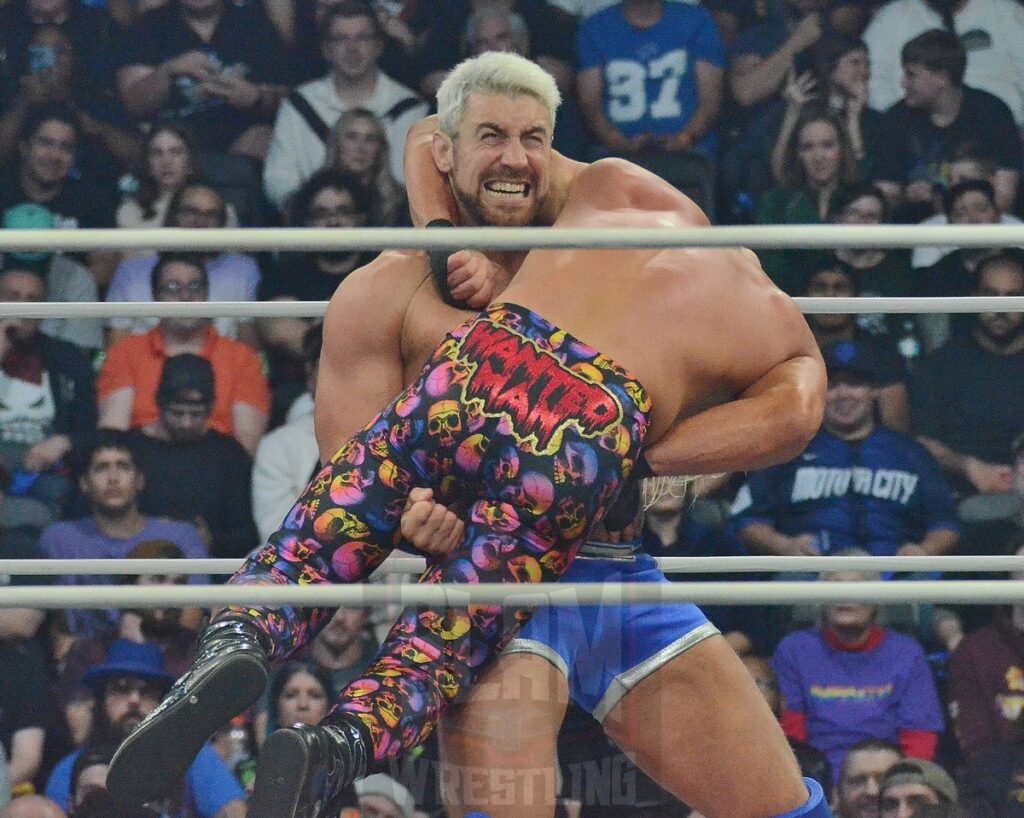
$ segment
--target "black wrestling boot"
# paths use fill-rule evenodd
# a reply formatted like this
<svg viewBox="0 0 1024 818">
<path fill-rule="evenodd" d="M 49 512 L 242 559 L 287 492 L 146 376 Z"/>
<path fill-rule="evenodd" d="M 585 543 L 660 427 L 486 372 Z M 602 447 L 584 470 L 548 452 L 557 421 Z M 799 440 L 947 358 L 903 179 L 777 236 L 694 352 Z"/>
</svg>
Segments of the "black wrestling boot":
<svg viewBox="0 0 1024 818">
<path fill-rule="evenodd" d="M 254 791 L 248 806 L 247 818 L 333 818 L 338 815 L 353 782 L 366 775 L 368 749 L 361 734 L 355 728 L 342 724 L 323 724 L 316 727 L 301 725 L 277 730 L 268 738 L 259 754 Z"/>
<path fill-rule="evenodd" d="M 220 728 L 256 701 L 264 690 L 267 679 L 268 639 L 250 621 L 240 618 L 223 618 L 209 625 L 200 636 L 197 655 L 190 669 L 174 684 L 161 704 L 149 714 L 121 745 L 112 760 L 107 775 L 107 789 L 116 802 L 127 807 L 138 807 L 145 803 L 170 796 L 180 784 L 203 744 Z"/>
</svg>

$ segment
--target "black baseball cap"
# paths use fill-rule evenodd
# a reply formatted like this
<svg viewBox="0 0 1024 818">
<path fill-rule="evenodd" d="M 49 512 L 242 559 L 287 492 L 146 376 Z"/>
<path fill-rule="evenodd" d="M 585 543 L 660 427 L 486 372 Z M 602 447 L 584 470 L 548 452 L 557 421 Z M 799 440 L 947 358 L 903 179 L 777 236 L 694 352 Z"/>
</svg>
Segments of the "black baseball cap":
<svg viewBox="0 0 1024 818">
<path fill-rule="evenodd" d="M 192 354 L 186 353 L 173 356 L 166 361 L 161 376 L 156 397 L 158 407 L 174 402 L 212 404 L 214 400 L 214 377 L 211 364 L 205 358 Z"/>
</svg>

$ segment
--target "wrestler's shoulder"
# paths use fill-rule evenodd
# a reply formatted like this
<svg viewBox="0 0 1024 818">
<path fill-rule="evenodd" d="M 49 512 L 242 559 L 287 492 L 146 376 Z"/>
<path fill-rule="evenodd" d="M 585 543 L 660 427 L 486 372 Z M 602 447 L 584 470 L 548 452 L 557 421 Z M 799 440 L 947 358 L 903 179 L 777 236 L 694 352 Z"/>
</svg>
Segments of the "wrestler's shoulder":
<svg viewBox="0 0 1024 818">
<path fill-rule="evenodd" d="M 745 248 L 715 247 L 680 247 L 665 251 L 675 256 L 681 269 L 686 271 L 685 282 L 713 289 L 738 290 L 753 295 L 766 295 L 779 290 L 764 271 L 756 254 Z"/>
<path fill-rule="evenodd" d="M 391 324 L 399 325 L 411 301 L 430 274 L 428 259 L 422 251 L 389 251 L 383 252 L 370 262 L 348 274 L 335 291 L 330 301 L 325 318 L 325 331 L 349 327 L 358 316 L 372 316 L 379 328 Z"/>
<path fill-rule="evenodd" d="M 406 292 L 411 297 L 430 273 L 429 262 L 424 252 L 407 250 L 385 250 L 368 263 L 358 268 L 347 276 L 335 292 L 334 300 L 348 300 L 355 296 L 364 295 L 386 294 L 393 299 Z"/>
<path fill-rule="evenodd" d="M 398 284 L 404 281 L 420 281 L 429 274 L 429 262 L 424 252 L 415 250 L 384 250 L 371 261 L 354 271 L 352 275 L 368 280 Z"/>
<path fill-rule="evenodd" d="M 757 254 L 748 248 L 740 247 L 708 247 L 699 249 L 704 257 L 709 259 L 712 266 L 716 263 L 734 270 L 736 274 L 771 287 L 775 287 L 765 272 Z"/>
<path fill-rule="evenodd" d="M 595 204 L 600 205 L 605 198 L 611 207 L 622 206 L 651 211 L 673 212 L 688 226 L 709 226 L 710 222 L 707 216 L 694 201 L 660 177 L 636 164 L 621 158 L 610 157 L 598 160 L 583 168 L 576 174 L 572 189 L 582 195 L 595 197 Z"/>
</svg>

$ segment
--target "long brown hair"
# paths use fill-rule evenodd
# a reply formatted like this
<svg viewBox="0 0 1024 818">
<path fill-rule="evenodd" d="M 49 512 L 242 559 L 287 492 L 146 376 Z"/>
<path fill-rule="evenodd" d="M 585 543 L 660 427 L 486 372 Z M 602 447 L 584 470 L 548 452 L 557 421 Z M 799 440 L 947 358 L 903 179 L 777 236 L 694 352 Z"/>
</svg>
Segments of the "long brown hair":
<svg viewBox="0 0 1024 818">
<path fill-rule="evenodd" d="M 155 204 L 160 195 L 159 185 L 150 172 L 149 161 L 150 147 L 157 136 L 166 133 L 174 134 L 186 147 L 189 159 L 189 168 L 183 181 L 182 188 L 195 177 L 197 156 L 195 143 L 188 131 L 178 125 L 171 123 L 162 123 L 154 128 L 148 135 L 145 142 L 141 167 L 137 175 L 139 182 L 139 188 L 135 198 L 141 208 L 143 219 L 150 220 L 156 215 Z"/>
<path fill-rule="evenodd" d="M 799 158 L 799 143 L 802 131 L 810 124 L 823 122 L 831 126 L 836 132 L 840 150 L 840 156 L 837 182 L 842 187 L 854 184 L 860 180 L 860 172 L 848 135 L 839 119 L 829 111 L 818 109 L 803 113 L 794 129 L 786 147 L 782 165 L 781 178 L 783 186 L 792 189 L 808 188 L 808 181 L 805 169 Z"/>
</svg>

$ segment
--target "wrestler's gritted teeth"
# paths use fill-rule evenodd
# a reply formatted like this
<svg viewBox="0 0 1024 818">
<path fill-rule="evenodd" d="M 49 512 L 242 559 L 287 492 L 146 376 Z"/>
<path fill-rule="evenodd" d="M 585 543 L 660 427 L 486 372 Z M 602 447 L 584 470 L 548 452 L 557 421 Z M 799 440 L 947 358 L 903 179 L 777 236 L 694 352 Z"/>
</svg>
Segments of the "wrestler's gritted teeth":
<svg viewBox="0 0 1024 818">
<path fill-rule="evenodd" d="M 485 210 L 493 214 L 488 221 L 494 224 L 511 224 L 518 225 L 527 224 L 532 221 L 537 209 L 537 202 L 535 194 L 536 186 L 530 178 L 504 176 L 486 180 L 483 184 L 480 196 Z"/>
<path fill-rule="evenodd" d="M 480 182 L 478 189 L 472 194 L 464 189 L 457 181 L 453 186 L 455 195 L 463 209 L 468 213 L 474 222 L 480 225 L 503 226 L 522 226 L 531 224 L 535 219 L 540 203 L 537 194 L 538 186 L 533 178 L 506 174 L 487 178 Z"/>
</svg>

